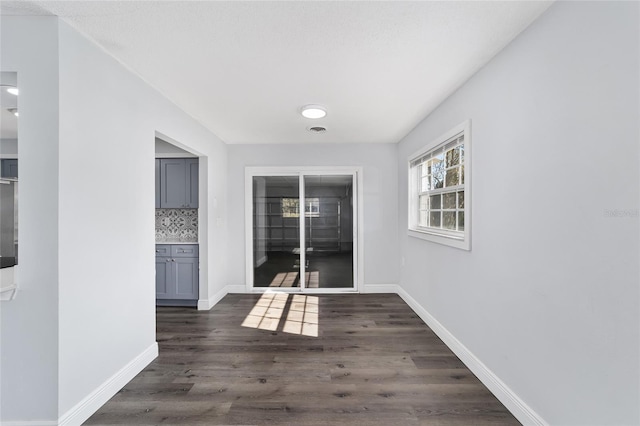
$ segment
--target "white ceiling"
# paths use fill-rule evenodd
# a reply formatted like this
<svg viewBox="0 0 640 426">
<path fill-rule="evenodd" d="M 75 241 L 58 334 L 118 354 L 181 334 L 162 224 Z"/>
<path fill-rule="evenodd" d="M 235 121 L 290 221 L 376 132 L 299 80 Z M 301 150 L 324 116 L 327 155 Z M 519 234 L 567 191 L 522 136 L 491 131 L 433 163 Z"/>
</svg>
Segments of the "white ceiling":
<svg viewBox="0 0 640 426">
<path fill-rule="evenodd" d="M 552 3 L 547 1 L 466 2 L 448 1 L 401 2 L 397 1 L 316 2 L 122 1 L 44 1 L 28 2 L 2 1 L 3 14 L 56 14 L 91 38 L 227 143 L 397 142 L 543 12 Z M 322 104 L 328 109 L 328 116 L 319 120 L 304 119 L 298 112 L 304 104 Z M 305 130 L 312 125 L 326 126 L 329 131 L 318 134 Z"/>
</svg>

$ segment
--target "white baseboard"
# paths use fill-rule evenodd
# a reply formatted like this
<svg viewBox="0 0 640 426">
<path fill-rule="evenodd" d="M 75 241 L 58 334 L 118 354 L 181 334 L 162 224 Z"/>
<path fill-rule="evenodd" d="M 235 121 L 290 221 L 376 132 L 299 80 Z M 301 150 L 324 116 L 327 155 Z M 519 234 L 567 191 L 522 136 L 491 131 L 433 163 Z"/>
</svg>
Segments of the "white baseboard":
<svg viewBox="0 0 640 426">
<path fill-rule="evenodd" d="M 548 426 L 548 424 L 511 389 L 465 346 L 409 294 L 403 288 L 398 285 L 398 293 L 402 298 L 438 336 L 460 359 L 478 378 L 505 406 L 519 421 L 525 425 L 540 426 Z"/>
<path fill-rule="evenodd" d="M 80 425 L 85 421 L 150 363 L 158 356 L 158 344 L 154 343 L 101 385 L 68 411 L 55 423 L 59 426 L 71 426 Z"/>
<path fill-rule="evenodd" d="M 245 293 L 247 288 L 243 285 L 227 285 L 215 294 L 209 299 L 202 299 L 198 300 L 197 309 L 200 310 L 209 310 L 215 306 L 225 296 L 230 293 Z"/>
<path fill-rule="evenodd" d="M 398 294 L 398 284 L 364 284 L 361 293 L 389 293 Z"/>
<path fill-rule="evenodd" d="M 227 294 L 226 287 L 221 288 L 218 292 L 208 299 L 198 299 L 197 310 L 210 310 L 214 306 Z"/>
</svg>

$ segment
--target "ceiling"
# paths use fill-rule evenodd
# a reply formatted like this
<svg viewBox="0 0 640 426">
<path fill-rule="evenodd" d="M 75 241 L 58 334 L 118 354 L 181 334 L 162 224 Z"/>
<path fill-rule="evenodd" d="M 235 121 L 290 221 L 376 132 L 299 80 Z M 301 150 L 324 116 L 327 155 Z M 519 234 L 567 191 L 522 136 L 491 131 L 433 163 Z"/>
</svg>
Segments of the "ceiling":
<svg viewBox="0 0 640 426">
<path fill-rule="evenodd" d="M 394 143 L 399 141 L 423 119 L 541 14 L 552 3 L 547 1 L 464 2 L 450 1 L 371 1 L 230 2 L 212 1 L 1 1 L 2 14 L 55 14 L 89 37 L 227 143 Z M 327 117 L 316 120 L 304 119 L 298 111 L 306 103 L 326 106 Z M 306 129 L 311 126 L 325 126 L 327 132 L 313 133 Z"/>
</svg>

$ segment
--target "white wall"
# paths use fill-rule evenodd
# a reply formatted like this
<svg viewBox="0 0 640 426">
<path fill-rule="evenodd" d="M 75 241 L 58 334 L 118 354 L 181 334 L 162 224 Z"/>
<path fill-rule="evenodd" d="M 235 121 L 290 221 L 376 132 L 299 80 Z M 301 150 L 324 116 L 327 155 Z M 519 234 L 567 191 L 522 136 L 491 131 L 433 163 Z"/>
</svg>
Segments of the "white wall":
<svg viewBox="0 0 640 426">
<path fill-rule="evenodd" d="M 17 139 L 0 139 L 0 158 L 17 158 L 18 148 Z"/>
<path fill-rule="evenodd" d="M 323 144 L 303 145 L 280 144 L 276 145 L 229 145 L 228 181 L 229 223 L 229 285 L 245 285 L 245 263 L 244 180 L 245 166 L 363 166 L 364 220 L 363 228 L 364 244 L 364 284 L 397 284 L 398 280 L 397 205 L 397 148 L 395 144 L 363 144 L 327 145 Z"/>
<path fill-rule="evenodd" d="M 171 157 L 181 158 L 196 157 L 195 155 L 161 139 L 157 138 L 155 140 L 155 154 L 156 158 L 173 158 Z"/>
<path fill-rule="evenodd" d="M 208 219 L 201 223 L 201 268 L 208 272 L 200 292 L 214 294 L 224 287 L 225 272 L 226 147 L 220 140 L 66 24 L 60 21 L 60 221 L 60 301 L 60 388 L 59 411 L 63 414 L 155 342 L 154 165 L 156 132 L 166 135 L 203 156 L 201 176 L 207 176 L 208 188 L 201 191 L 201 215 Z"/>
<path fill-rule="evenodd" d="M 2 16 L 1 21 L 0 71 L 17 71 L 20 88 L 20 110 L 19 131 L 20 137 L 19 240 L 19 293 L 14 301 L 0 302 L 0 380 L 1 384 L 0 407 L 0 420 L 15 419 L 38 421 L 57 419 L 58 333 L 58 171 L 58 71 L 57 19 L 50 17 L 27 18 Z"/>
<path fill-rule="evenodd" d="M 399 145 L 400 243 L 404 264 L 400 285 L 550 425 L 639 425 L 639 223 L 637 213 L 639 206 L 639 5 L 635 2 L 558 2 L 406 137 Z M 472 251 L 462 251 L 407 236 L 407 156 L 467 118 L 472 119 L 473 156 L 473 212 Z M 631 217 L 608 217 L 606 210 L 628 211 Z"/>
<path fill-rule="evenodd" d="M 201 294 L 205 299 L 223 289 L 226 276 L 226 147 L 220 140 L 67 25 L 53 17 L 2 17 L 2 71 L 17 71 L 20 84 L 20 250 L 19 293 L 14 301 L 1 303 L 1 421 L 55 422 L 148 348 L 155 346 L 154 229 L 154 141 L 156 134 L 168 135 L 201 156 L 201 177 L 208 185 L 201 185 L 201 256 Z"/>
</svg>

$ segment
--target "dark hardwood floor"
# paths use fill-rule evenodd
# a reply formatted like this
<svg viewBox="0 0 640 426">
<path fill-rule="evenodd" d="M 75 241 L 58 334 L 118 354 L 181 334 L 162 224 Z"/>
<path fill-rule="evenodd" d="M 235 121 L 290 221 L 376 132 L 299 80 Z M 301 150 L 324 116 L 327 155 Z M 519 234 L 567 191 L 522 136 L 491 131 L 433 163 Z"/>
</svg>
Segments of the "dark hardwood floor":
<svg viewBox="0 0 640 426">
<path fill-rule="evenodd" d="M 188 308 L 157 308 L 157 335 L 160 351 L 159 357 L 90 418 L 85 424 L 206 425 L 447 425 L 516 425 L 520 424 L 465 366 L 396 294 L 369 295 L 345 294 L 341 295 L 295 296 L 228 295 L 210 311 L 198 311 Z"/>
</svg>

